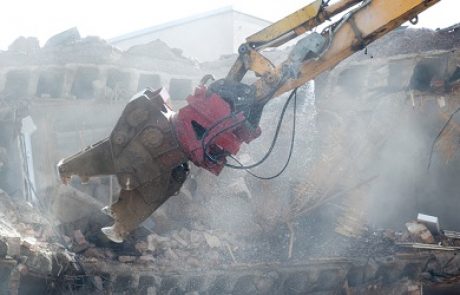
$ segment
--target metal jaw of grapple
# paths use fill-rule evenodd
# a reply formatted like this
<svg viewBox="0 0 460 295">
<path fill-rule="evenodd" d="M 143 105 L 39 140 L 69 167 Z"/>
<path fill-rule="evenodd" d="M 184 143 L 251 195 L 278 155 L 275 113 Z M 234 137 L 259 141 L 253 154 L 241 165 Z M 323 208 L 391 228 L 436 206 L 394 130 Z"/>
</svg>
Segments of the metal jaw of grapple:
<svg viewBox="0 0 460 295">
<path fill-rule="evenodd" d="M 154 91 L 146 90 L 134 96 L 127 105 L 109 137 L 87 148 L 81 152 L 60 161 L 58 169 L 61 178 L 65 183 L 73 175 L 78 175 L 83 180 L 93 176 L 104 175 L 115 175 L 121 187 L 118 201 L 112 204 L 108 212 L 114 219 L 114 225 L 101 229 L 113 242 L 122 242 L 128 233 L 134 230 L 171 196 L 179 191 L 188 174 L 187 157 L 182 151 L 176 138 L 172 122 L 173 112 L 165 103 L 168 95 L 164 89 Z"/>
</svg>

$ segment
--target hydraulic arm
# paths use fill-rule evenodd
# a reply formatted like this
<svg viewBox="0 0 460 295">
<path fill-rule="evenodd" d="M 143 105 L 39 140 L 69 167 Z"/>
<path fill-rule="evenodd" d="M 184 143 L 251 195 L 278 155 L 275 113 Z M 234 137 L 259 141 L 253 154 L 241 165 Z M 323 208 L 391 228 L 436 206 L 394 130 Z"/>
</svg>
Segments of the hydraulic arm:
<svg viewBox="0 0 460 295">
<path fill-rule="evenodd" d="M 249 143 L 260 135 L 259 121 L 265 104 L 271 99 L 294 89 L 334 66 L 355 52 L 365 48 L 368 44 L 407 21 L 416 19 L 418 14 L 441 0 L 342 0 L 329 5 L 323 0 L 315 1 L 255 34 L 249 36 L 239 48 L 239 56 L 226 77 L 212 82 L 208 87 L 205 80 L 187 99 L 188 105 L 174 113 L 166 103 L 167 95 L 164 89 L 144 91 L 134 96 L 127 105 L 109 137 L 60 162 L 58 168 L 61 177 L 65 182 L 73 175 L 79 175 L 82 179 L 99 175 L 116 175 L 121 188 L 119 199 L 107 211 L 114 219 L 114 225 L 101 230 L 112 240 L 119 242 L 149 216 L 171 196 L 178 192 L 187 177 L 189 161 L 218 175 L 227 163 L 226 157 L 237 154 L 242 143 Z M 299 38 L 286 60 L 278 65 L 273 65 L 260 51 L 265 48 L 279 46 L 295 38 Z M 340 19 L 326 27 L 319 33 L 310 31 L 335 15 L 347 11 Z M 249 85 L 240 82 L 248 71 L 254 72 L 258 78 L 253 84 Z"/>
</svg>

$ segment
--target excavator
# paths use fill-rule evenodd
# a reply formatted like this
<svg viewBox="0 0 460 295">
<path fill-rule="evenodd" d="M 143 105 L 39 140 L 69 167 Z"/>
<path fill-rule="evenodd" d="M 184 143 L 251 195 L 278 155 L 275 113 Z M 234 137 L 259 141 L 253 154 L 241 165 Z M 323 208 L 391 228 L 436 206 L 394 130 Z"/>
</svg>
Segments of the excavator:
<svg viewBox="0 0 460 295">
<path fill-rule="evenodd" d="M 329 4 L 329 0 L 314 0 L 313 2 L 252 35 L 238 49 L 238 56 L 226 77 L 216 80 L 211 75 L 206 75 L 191 95 L 186 98 L 187 105 L 174 112 L 167 102 L 170 97 L 164 88 L 156 90 L 147 89 L 133 96 L 124 109 L 113 130 L 108 137 L 59 162 L 58 172 L 63 182 L 67 183 L 73 175 L 79 176 L 82 181 L 94 176 L 115 175 L 121 188 L 118 200 L 104 211 L 114 219 L 114 225 L 101 229 L 111 241 L 120 243 L 170 197 L 178 193 L 189 174 L 189 162 L 218 176 L 224 167 L 247 170 L 257 166 L 261 161 L 245 166 L 235 157 L 243 143 L 248 144 L 261 135 L 260 119 L 267 101 L 290 91 L 287 103 L 296 95 L 296 89 L 326 71 L 332 68 L 355 52 L 365 49 L 367 45 L 408 21 L 414 24 L 418 21 L 418 15 L 441 0 L 339 0 Z M 285 61 L 276 66 L 262 54 L 264 49 L 278 47 L 292 40 L 296 42 Z M 251 71 L 257 78 L 251 83 L 244 83 L 243 79 Z"/>
</svg>

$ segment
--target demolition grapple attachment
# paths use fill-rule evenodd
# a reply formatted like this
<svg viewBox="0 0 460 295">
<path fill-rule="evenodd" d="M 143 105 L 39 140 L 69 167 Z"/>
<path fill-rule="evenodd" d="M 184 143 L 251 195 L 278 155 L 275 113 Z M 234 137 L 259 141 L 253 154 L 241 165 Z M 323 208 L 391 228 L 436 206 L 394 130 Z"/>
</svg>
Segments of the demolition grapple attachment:
<svg viewBox="0 0 460 295">
<path fill-rule="evenodd" d="M 226 163 L 225 157 L 231 154 L 236 155 L 242 143 L 248 143 L 260 135 L 260 127 L 247 123 L 246 111 L 252 104 L 250 97 L 243 99 L 239 96 L 226 95 L 229 89 L 235 86 L 217 81 L 219 88 L 212 91 L 201 85 L 187 99 L 188 104 L 175 114 L 165 102 L 168 96 L 164 88 L 156 91 L 145 90 L 130 100 L 109 137 L 75 155 L 62 160 L 58 165 L 58 171 L 63 181 L 67 182 L 72 175 L 78 175 L 83 181 L 93 176 L 104 175 L 115 175 L 121 187 L 119 198 L 106 212 L 114 218 L 114 226 L 101 229 L 112 241 L 121 242 L 125 236 L 146 219 L 171 196 L 177 193 L 186 179 L 188 172 L 187 160 L 191 161 L 196 165 L 218 175 Z M 246 91 L 243 87 L 243 92 L 251 96 L 254 91 Z"/>
<path fill-rule="evenodd" d="M 187 159 L 180 147 L 176 138 L 171 121 L 174 114 L 166 104 L 167 94 L 163 88 L 156 91 L 146 90 L 136 95 L 130 100 L 109 137 L 75 155 L 62 160 L 58 165 L 58 172 L 65 183 L 73 175 L 78 175 L 83 180 L 93 176 L 102 175 L 115 175 L 121 187 L 119 198 L 110 208 L 108 212 L 114 219 L 114 225 L 101 230 L 113 241 L 121 242 L 125 236 L 147 218 L 163 203 L 171 196 L 178 192 L 185 180 L 188 172 Z"/>
</svg>

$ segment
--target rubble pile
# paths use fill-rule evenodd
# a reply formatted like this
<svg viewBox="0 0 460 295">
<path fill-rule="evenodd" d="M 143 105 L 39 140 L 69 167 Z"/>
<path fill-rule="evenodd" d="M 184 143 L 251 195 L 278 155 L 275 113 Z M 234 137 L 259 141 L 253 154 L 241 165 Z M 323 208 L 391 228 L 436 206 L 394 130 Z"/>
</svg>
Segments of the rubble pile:
<svg viewBox="0 0 460 295">
<path fill-rule="evenodd" d="M 395 294 L 402 294 L 409 289 L 419 290 L 417 281 L 421 280 L 428 284 L 435 284 L 458 281 L 460 261 L 455 260 L 460 234 L 448 230 L 448 237 L 442 231 L 432 232 L 430 225 L 419 221 L 411 221 L 406 224 L 407 230 L 403 232 L 370 229 L 360 236 L 323 241 L 319 246 L 327 249 L 327 245 L 334 244 L 336 249 L 346 249 L 347 253 L 322 252 L 301 258 L 294 252 L 292 259 L 268 258 L 262 255 L 257 261 L 246 253 L 265 251 L 263 243 L 220 230 L 179 228 L 160 235 L 152 232 L 137 236 L 122 245 L 109 244 L 105 246 L 87 241 L 94 238 L 76 228 L 70 235 L 59 232 L 62 226 L 53 226 L 43 217 L 43 213 L 35 210 L 25 202 L 14 200 L 2 193 L 2 211 L 0 239 L 0 267 L 7 275 L 3 287 L 18 292 L 13 294 L 34 294 L 33 292 L 64 294 L 78 292 L 93 294 L 107 290 L 121 293 L 139 289 L 142 294 L 170 292 L 200 292 L 242 294 L 256 292 L 261 294 L 288 293 L 293 289 L 318 294 L 347 290 L 353 294 L 360 294 L 370 288 L 376 292 L 400 292 Z M 316 247 L 313 238 L 308 246 Z M 439 266 L 442 261 L 448 261 L 448 265 Z"/>
<path fill-rule="evenodd" d="M 4 191 L 0 191 L 0 201 L 3 205 L 0 209 L 0 224 L 1 222 L 0 232 L 2 236 L 9 236 L 15 238 L 21 237 L 22 236 L 30 238 L 31 240 L 44 241 L 48 241 L 56 238 L 56 235 L 52 232 L 52 227 L 39 211 L 36 210 L 30 203 L 24 202 L 14 202 Z"/>
<path fill-rule="evenodd" d="M 65 275 L 77 275 L 83 273 L 74 253 L 68 250 L 61 243 L 61 237 L 55 230 L 54 226 L 44 217 L 43 213 L 34 209 L 30 203 L 20 200 L 14 200 L 4 192 L 0 190 L 0 201 L 2 205 L 0 209 L 0 275 L 2 279 L 0 283 L 0 294 L 32 294 L 36 292 L 44 294 L 53 289 L 60 288 L 67 283 L 61 276 Z"/>
<path fill-rule="evenodd" d="M 413 53 L 420 53 L 438 50 L 448 50 L 460 47 L 460 34 L 459 30 L 439 30 L 435 31 L 423 28 L 418 29 L 407 27 L 402 27 L 391 32 L 369 45 L 365 51 L 368 56 L 372 58 L 382 58 Z M 362 54 L 356 54 L 348 60 L 357 60 L 362 58 Z"/>
<path fill-rule="evenodd" d="M 129 67 L 144 67 L 155 66 L 150 60 L 180 61 L 183 69 L 187 69 L 186 65 L 194 65 L 192 61 L 184 57 L 179 49 L 169 48 L 162 40 L 157 40 L 145 45 L 136 46 L 125 52 L 119 50 L 98 37 L 92 36 L 82 38 L 77 28 L 72 28 L 55 35 L 48 40 L 43 47 L 40 47 L 38 40 L 35 38 L 18 37 L 8 48 L 8 50 L 0 53 L 0 64 L 6 66 L 25 65 L 58 64 L 76 63 L 83 64 L 102 64 L 106 63 L 115 65 L 120 64 L 125 64 Z M 134 61 L 135 57 L 144 58 L 142 61 L 150 63 L 147 65 Z"/>
<path fill-rule="evenodd" d="M 191 85 L 197 83 L 203 75 L 197 62 L 184 57 L 179 49 L 169 48 L 162 40 L 157 40 L 145 45 L 140 45 L 123 52 L 97 37 L 91 36 L 82 38 L 75 27 L 50 38 L 41 48 L 37 39 L 20 37 L 11 44 L 7 51 L 0 51 L 0 99 L 15 100 L 33 99 L 28 103 L 42 103 L 48 99 L 59 100 L 90 100 L 93 104 L 101 101 L 125 101 L 134 94 L 148 86 L 155 89 L 169 84 L 171 94 L 187 92 L 191 92 Z M 186 79 L 185 83 L 178 85 L 176 79 Z M 173 97 L 181 101 L 184 96 Z"/>
<path fill-rule="evenodd" d="M 229 234 L 222 233 L 218 235 L 207 231 L 189 230 L 183 229 L 182 230 L 173 232 L 167 236 L 161 236 L 152 232 L 145 238 L 136 239 L 133 243 L 133 249 L 128 251 L 126 244 L 123 249 L 114 247 L 112 248 L 102 248 L 91 245 L 86 250 L 81 252 L 82 257 L 82 261 L 88 262 L 101 260 L 106 262 L 111 261 L 125 263 L 130 263 L 157 268 L 170 269 L 180 269 L 184 270 L 198 268 L 211 268 L 219 266 L 223 264 L 230 264 L 236 261 L 233 252 L 238 246 L 234 241 L 230 242 Z M 76 231 L 73 240 L 74 244 L 83 245 L 88 245 L 89 243 L 85 241 L 80 232 Z"/>
</svg>

